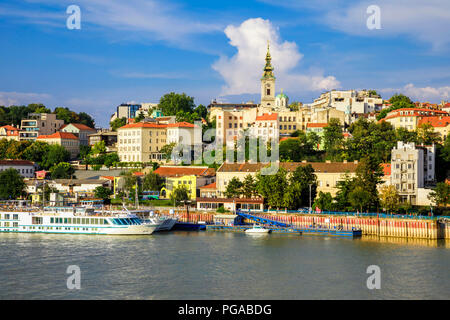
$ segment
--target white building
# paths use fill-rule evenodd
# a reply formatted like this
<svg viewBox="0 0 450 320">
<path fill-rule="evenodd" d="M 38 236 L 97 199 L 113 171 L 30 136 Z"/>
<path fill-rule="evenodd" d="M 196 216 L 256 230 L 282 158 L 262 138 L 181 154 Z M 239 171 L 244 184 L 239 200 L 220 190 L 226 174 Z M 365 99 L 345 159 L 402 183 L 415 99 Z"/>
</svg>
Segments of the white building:
<svg viewBox="0 0 450 320">
<path fill-rule="evenodd" d="M 0 160 L 0 172 L 2 172 L 6 170 L 11 168 L 16 169 L 21 176 L 25 178 L 34 178 L 36 166 L 35 166 L 34 162 L 26 160 Z"/>
</svg>

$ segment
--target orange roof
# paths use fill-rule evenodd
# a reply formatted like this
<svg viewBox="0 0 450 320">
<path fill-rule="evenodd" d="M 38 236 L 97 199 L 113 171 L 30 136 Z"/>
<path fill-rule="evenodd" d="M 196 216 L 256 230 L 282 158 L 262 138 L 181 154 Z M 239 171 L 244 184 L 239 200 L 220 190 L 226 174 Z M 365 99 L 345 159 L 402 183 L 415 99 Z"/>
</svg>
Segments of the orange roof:
<svg viewBox="0 0 450 320">
<path fill-rule="evenodd" d="M 5 125 L 5 126 L 0 127 L 3 128 L 7 131 L 6 132 L 7 136 L 18 136 L 19 134 L 20 129 L 17 128 L 9 125 Z"/>
<path fill-rule="evenodd" d="M 200 189 L 216 189 L 216 182 L 200 187 Z"/>
<path fill-rule="evenodd" d="M 144 173 L 142 172 L 134 172 L 133 175 L 138 176 L 144 176 Z"/>
<path fill-rule="evenodd" d="M 264 121 L 277 120 L 278 116 L 278 114 L 277 113 L 273 113 L 269 114 L 268 113 L 264 113 L 262 116 L 258 116 L 256 117 L 256 121 Z"/>
<path fill-rule="evenodd" d="M 100 176 L 101 179 L 104 179 L 114 181 L 114 176 Z"/>
<path fill-rule="evenodd" d="M 324 127 L 328 126 L 328 123 L 309 123 L 308 122 L 307 127 Z"/>
<path fill-rule="evenodd" d="M 188 175 L 203 176 L 215 176 L 215 169 L 211 168 L 204 167 L 170 166 L 162 166 L 158 168 L 153 172 L 163 177 L 179 177 Z"/>
<path fill-rule="evenodd" d="M 131 123 L 121 127 L 118 129 L 135 128 L 165 128 L 168 126 L 165 124 L 158 124 L 150 123 L 141 122 L 137 123 Z"/>
<path fill-rule="evenodd" d="M 68 126 L 69 125 L 71 125 L 75 127 L 80 130 L 96 131 L 95 129 L 83 124 L 79 123 L 69 123 L 71 124 L 66 124 L 61 127 L 60 130 L 61 130 Z"/>
<path fill-rule="evenodd" d="M 57 132 L 51 135 L 41 135 L 36 138 L 38 139 L 69 139 L 78 140 L 78 137 L 71 133 L 65 132 Z"/>
<path fill-rule="evenodd" d="M 280 142 L 290 139 L 298 139 L 298 137 L 283 137 L 278 141 Z"/>
<path fill-rule="evenodd" d="M 186 122 L 177 122 L 179 123 L 167 124 L 167 127 L 179 127 L 192 128 L 197 127 L 196 125 Z"/>
<path fill-rule="evenodd" d="M 383 171 L 384 175 L 387 176 L 391 175 L 391 164 L 389 163 L 383 163 L 381 164 Z"/>
<path fill-rule="evenodd" d="M 419 125 L 426 123 L 428 123 L 432 125 L 430 126 L 437 127 L 445 127 L 449 125 L 450 123 L 450 116 L 433 116 L 431 117 L 426 117 L 419 120 Z"/>
</svg>

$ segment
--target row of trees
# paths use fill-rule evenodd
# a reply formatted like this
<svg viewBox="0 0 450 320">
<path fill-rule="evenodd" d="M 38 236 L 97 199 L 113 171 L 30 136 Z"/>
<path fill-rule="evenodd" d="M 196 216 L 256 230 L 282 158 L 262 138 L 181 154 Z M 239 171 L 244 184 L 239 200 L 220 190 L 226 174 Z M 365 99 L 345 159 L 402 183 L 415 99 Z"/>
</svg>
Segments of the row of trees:
<svg viewBox="0 0 450 320">
<path fill-rule="evenodd" d="M 0 106 L 0 126 L 14 124 L 12 125 L 16 126 L 20 125 L 22 119 L 26 119 L 30 113 L 53 113 L 57 115 L 57 119 L 64 120 L 66 124 L 69 123 L 81 123 L 93 128 L 95 127 L 95 122 L 93 118 L 88 114 L 84 112 L 77 113 L 65 107 L 57 107 L 52 111 L 42 104 L 30 104 L 27 106 L 9 106 L 11 107 Z"/>
</svg>

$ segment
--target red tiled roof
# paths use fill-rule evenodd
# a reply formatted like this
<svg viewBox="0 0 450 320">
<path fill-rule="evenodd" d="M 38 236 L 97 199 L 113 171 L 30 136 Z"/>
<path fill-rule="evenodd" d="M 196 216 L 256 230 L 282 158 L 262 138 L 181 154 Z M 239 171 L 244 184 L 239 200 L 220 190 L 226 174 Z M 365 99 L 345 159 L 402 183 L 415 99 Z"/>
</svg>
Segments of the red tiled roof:
<svg viewBox="0 0 450 320">
<path fill-rule="evenodd" d="M 216 189 L 216 182 L 200 187 L 200 189 Z"/>
<path fill-rule="evenodd" d="M 167 124 L 167 127 L 177 127 L 192 128 L 197 127 L 196 125 L 186 122 L 177 122 L 179 123 Z"/>
<path fill-rule="evenodd" d="M 72 125 L 78 129 L 80 130 L 95 131 L 96 131 L 95 129 L 83 124 L 79 123 L 69 123 L 71 124 L 66 124 L 61 127 L 60 130 L 61 130 L 70 125 Z"/>
<path fill-rule="evenodd" d="M 138 176 L 144 176 L 144 173 L 142 172 L 134 172 L 133 175 Z"/>
<path fill-rule="evenodd" d="M 256 117 L 256 121 L 266 121 L 277 120 L 278 116 L 278 114 L 276 113 L 269 114 L 267 113 L 262 114 L 264 115 L 258 116 Z"/>
<path fill-rule="evenodd" d="M 30 166 L 34 165 L 34 162 L 28 160 L 10 159 L 12 160 L 7 159 L 5 160 L 0 160 L 0 165 L 30 165 Z"/>
<path fill-rule="evenodd" d="M 432 125 L 430 126 L 437 127 L 445 127 L 449 125 L 450 123 L 450 116 L 434 116 L 430 117 L 426 117 L 419 120 L 418 124 L 420 125 L 426 123 L 428 123 Z"/>
<path fill-rule="evenodd" d="M 319 127 L 317 128 L 324 127 L 325 127 L 329 124 L 327 123 L 309 123 L 308 122 L 307 127 Z"/>
<path fill-rule="evenodd" d="M 67 132 L 57 132 L 51 135 L 41 135 L 36 138 L 38 139 L 67 139 L 78 140 L 78 137 L 71 133 Z"/>
<path fill-rule="evenodd" d="M 9 125 L 5 125 L 5 126 L 0 127 L 3 128 L 7 131 L 6 132 L 7 136 L 18 136 L 19 134 L 20 129 L 17 128 Z"/>
<path fill-rule="evenodd" d="M 131 123 L 121 127 L 118 129 L 136 128 L 165 128 L 168 126 L 165 124 L 158 124 L 150 123 L 141 122 L 137 123 Z"/>
<path fill-rule="evenodd" d="M 179 177 L 188 175 L 203 176 L 215 176 L 215 169 L 211 168 L 203 167 L 194 167 L 174 166 L 162 166 L 157 169 L 153 172 L 163 177 Z"/>
</svg>

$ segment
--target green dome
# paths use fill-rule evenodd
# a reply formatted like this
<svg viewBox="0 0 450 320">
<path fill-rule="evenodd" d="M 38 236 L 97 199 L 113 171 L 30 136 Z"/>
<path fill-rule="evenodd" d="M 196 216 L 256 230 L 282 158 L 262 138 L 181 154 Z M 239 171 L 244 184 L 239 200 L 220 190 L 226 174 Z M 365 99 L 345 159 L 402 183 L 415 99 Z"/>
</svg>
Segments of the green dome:
<svg viewBox="0 0 450 320">
<path fill-rule="evenodd" d="M 283 93 L 281 93 L 277 95 L 276 98 L 289 98 Z"/>
</svg>

